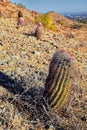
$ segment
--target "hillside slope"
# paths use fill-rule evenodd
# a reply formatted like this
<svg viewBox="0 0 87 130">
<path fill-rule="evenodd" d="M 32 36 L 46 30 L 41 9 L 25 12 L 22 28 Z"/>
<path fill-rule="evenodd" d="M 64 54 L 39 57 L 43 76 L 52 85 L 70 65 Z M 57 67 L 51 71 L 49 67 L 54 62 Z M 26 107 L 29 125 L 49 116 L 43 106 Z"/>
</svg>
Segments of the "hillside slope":
<svg viewBox="0 0 87 130">
<path fill-rule="evenodd" d="M 16 26 L 17 26 L 17 22 L 16 17 L 7 17 L 7 13 L 5 17 L 1 16 L 0 19 L 0 72 L 10 76 L 11 79 L 16 79 L 21 82 L 22 82 L 25 89 L 29 89 L 31 87 L 37 87 L 44 88 L 45 81 L 48 73 L 48 69 L 51 58 L 57 49 L 58 50 L 63 49 L 69 53 L 73 58 L 75 62 L 77 72 L 74 81 L 74 89 L 72 101 L 68 107 L 66 103 L 65 108 L 58 113 L 56 113 L 59 125 L 65 129 L 66 130 L 72 130 L 76 129 L 81 130 L 86 130 L 87 117 L 86 112 L 87 114 L 87 108 L 86 104 L 87 100 L 87 86 L 86 88 L 87 82 L 86 78 L 87 76 L 87 30 L 82 28 L 83 29 L 76 29 L 72 30 L 60 27 L 60 31 L 58 32 L 54 32 L 50 30 L 46 29 L 45 30 L 41 40 L 37 40 L 34 36 L 25 35 L 35 30 L 36 25 L 32 23 L 25 26 L 22 26 L 17 29 Z M 47 124 L 43 121 L 42 123 L 38 117 L 36 121 L 28 119 L 27 116 L 31 114 L 26 112 L 22 113 L 13 105 L 13 101 L 9 103 L 8 99 L 13 97 L 8 91 L 3 88 L 3 86 L 0 86 L 0 124 L 1 124 L 0 128 L 1 130 L 5 129 L 14 130 L 27 130 L 31 129 L 36 130 L 46 130 L 47 126 Z M 23 13 L 26 17 L 30 16 L 33 20 L 33 16 L 29 14 L 27 10 L 23 8 Z M 9 3 L 10 7 L 10 11 L 12 11 L 11 6 L 13 9 L 13 13 L 16 8 L 16 5 Z M 7 6 L 6 9 L 1 8 L 2 6 L 1 4 L 0 6 L 1 11 L 8 10 Z M 17 6 L 17 10 L 12 14 L 14 14 L 14 16 L 19 9 Z M 50 129 L 54 129 L 52 127 L 53 124 L 49 123 L 50 124 Z M 54 128 L 55 128 L 55 124 L 54 123 Z"/>
</svg>

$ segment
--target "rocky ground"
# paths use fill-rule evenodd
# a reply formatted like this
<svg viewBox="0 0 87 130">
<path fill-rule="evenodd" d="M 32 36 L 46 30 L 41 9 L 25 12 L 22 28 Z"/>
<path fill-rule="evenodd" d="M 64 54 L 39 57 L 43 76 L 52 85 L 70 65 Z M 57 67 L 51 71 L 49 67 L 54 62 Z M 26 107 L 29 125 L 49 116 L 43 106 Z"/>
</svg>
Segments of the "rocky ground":
<svg viewBox="0 0 87 130">
<path fill-rule="evenodd" d="M 75 30 L 77 29 L 71 30 L 60 30 L 58 33 L 50 31 L 46 29 L 45 30 L 43 35 L 41 39 L 39 40 L 38 40 L 33 36 L 26 35 L 32 32 L 34 32 L 36 26 L 32 24 L 20 27 L 17 30 L 16 25 L 17 27 L 16 22 L 17 22 L 15 18 L 10 18 L 0 17 L 0 72 L 6 74 L 4 75 L 8 75 L 11 79 L 21 81 L 22 86 L 23 84 L 24 89 L 28 89 L 31 87 L 39 87 L 44 88 L 45 81 L 46 77 L 47 77 L 49 64 L 51 60 L 51 58 L 57 49 L 58 50 L 63 49 L 67 51 L 73 58 L 75 62 L 76 73 L 74 81 L 74 90 L 72 100 L 70 104 L 65 108 L 59 112 L 56 112 L 57 119 L 60 126 L 61 126 L 60 130 L 62 127 L 66 130 L 86 130 L 87 128 L 87 29 Z M 1 84 L 0 89 L 0 129 L 3 130 L 43 130 L 47 129 L 51 130 L 55 129 L 55 125 L 52 125 L 48 126 L 42 122 L 41 123 L 39 119 L 37 119 L 35 124 L 33 120 L 31 121 L 27 119 L 26 120 L 27 114 L 24 110 L 24 112 L 18 111 L 17 107 L 12 103 L 8 101 L 8 97 L 13 97 L 12 93 L 11 95 Z"/>
</svg>

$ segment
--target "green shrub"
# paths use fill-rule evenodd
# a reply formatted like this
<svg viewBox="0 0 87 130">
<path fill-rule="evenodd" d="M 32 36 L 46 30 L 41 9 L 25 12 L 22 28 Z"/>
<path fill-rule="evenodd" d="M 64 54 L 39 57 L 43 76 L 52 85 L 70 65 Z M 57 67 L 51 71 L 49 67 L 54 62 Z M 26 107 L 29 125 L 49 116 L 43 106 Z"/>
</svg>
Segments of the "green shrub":
<svg viewBox="0 0 87 130">
<path fill-rule="evenodd" d="M 17 6 L 21 8 L 25 8 L 25 7 L 22 3 L 18 3 Z"/>
<path fill-rule="evenodd" d="M 56 31 L 56 27 L 54 23 L 54 21 L 52 17 L 49 13 L 44 14 L 40 15 L 35 19 L 36 22 L 40 22 L 44 25 L 43 26 L 54 31 Z"/>
</svg>

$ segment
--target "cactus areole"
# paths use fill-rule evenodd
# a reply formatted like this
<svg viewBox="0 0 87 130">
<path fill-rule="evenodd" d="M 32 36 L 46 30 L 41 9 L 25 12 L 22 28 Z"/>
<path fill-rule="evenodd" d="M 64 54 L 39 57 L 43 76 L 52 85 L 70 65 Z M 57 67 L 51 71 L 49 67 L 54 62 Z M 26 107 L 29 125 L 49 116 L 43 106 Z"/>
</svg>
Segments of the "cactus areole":
<svg viewBox="0 0 87 130">
<path fill-rule="evenodd" d="M 72 64 L 72 59 L 67 52 L 63 51 L 64 50 L 60 50 L 58 51 L 54 54 L 51 62 L 49 68 L 49 72 L 48 76 L 46 80 L 44 95 L 44 96 L 48 101 L 49 104 L 53 110 L 59 109 L 65 105 L 65 104 L 69 99 L 71 93 L 72 83 L 72 73 L 73 69 L 72 66 L 73 62 Z"/>
</svg>

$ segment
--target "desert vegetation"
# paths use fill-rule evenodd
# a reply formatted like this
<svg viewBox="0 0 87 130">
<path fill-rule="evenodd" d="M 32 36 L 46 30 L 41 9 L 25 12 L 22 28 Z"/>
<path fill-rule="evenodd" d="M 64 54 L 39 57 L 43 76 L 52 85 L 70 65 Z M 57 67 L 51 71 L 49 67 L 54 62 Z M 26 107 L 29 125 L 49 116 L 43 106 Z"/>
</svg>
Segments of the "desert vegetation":
<svg viewBox="0 0 87 130">
<path fill-rule="evenodd" d="M 51 13 L 45 13 L 47 14 L 43 14 L 37 17 L 35 21 L 37 22 L 41 22 L 43 25 L 45 27 L 54 31 L 56 30 L 56 25 L 55 27 L 54 21 L 51 15 L 49 14 Z"/>
<path fill-rule="evenodd" d="M 84 19 L 80 20 L 76 20 L 81 23 L 87 24 L 87 19 Z"/>
<path fill-rule="evenodd" d="M 80 130 L 86 130 L 87 126 L 87 86 L 86 88 L 87 82 L 87 39 L 87 28 L 86 24 L 82 24 L 80 28 L 78 22 L 69 20 L 62 16 L 54 12 L 49 13 L 42 15 L 36 12 L 22 8 L 21 8 L 16 5 L 10 2 L 9 1 L 5 9 L 1 1 L 0 3 L 0 12 L 1 10 L 0 19 L 0 30 L 1 28 L 0 35 L 0 130 L 48 130 Z M 52 92 L 48 91 L 54 98 L 54 94 L 59 82 L 66 77 L 66 80 L 73 78 L 72 84 L 72 92 L 71 89 L 71 80 L 68 81 L 67 90 L 72 93 L 67 94 L 66 89 L 63 89 L 64 86 L 62 85 L 60 92 L 63 90 L 65 91 L 60 95 L 63 96 L 59 101 L 63 103 L 63 98 L 65 94 L 69 101 L 64 103 L 60 108 L 61 103 L 57 104 L 59 109 L 53 109 L 51 105 L 53 100 L 50 101 L 49 94 L 47 97 L 49 101 L 45 100 L 44 91 L 46 86 L 47 89 L 47 81 L 52 75 L 48 75 L 51 70 L 53 75 L 55 71 L 55 74 L 54 83 L 51 79 L 52 87 L 50 84 L 50 88 L 53 87 Z M 75 73 L 74 78 L 72 77 L 71 73 L 71 59 L 67 60 L 66 54 L 64 58 L 59 58 L 58 63 L 60 63 L 60 67 L 56 71 L 56 66 L 58 67 L 58 64 L 54 64 L 56 65 L 55 67 L 53 64 L 57 61 L 53 60 L 52 64 L 54 67 L 54 69 L 49 70 L 49 66 L 52 60 L 53 55 L 60 50 L 64 50 L 69 56 L 71 56 L 75 64 L 74 71 L 72 67 L 72 69 Z M 37 40 L 35 36 L 30 34 L 34 33 L 37 26 L 37 22 L 41 22 L 44 27 L 44 32 L 41 38 Z M 17 29 L 17 24 L 18 12 L 20 9 L 23 14 L 23 18 L 27 21 L 27 25 L 21 25 Z M 56 82 L 59 74 L 60 77 L 58 82 Z M 70 76 L 71 77 L 67 78 L 67 71 Z M 56 25 L 56 31 L 53 29 Z M 62 65 L 65 68 L 60 69 Z M 57 23 L 58 19 L 60 22 Z M 45 22 L 45 17 L 46 16 L 46 21 Z M 59 95 L 56 96 L 59 98 Z M 64 22 L 62 25 L 62 21 Z M 64 60 L 62 63 L 62 59 Z"/>
</svg>

